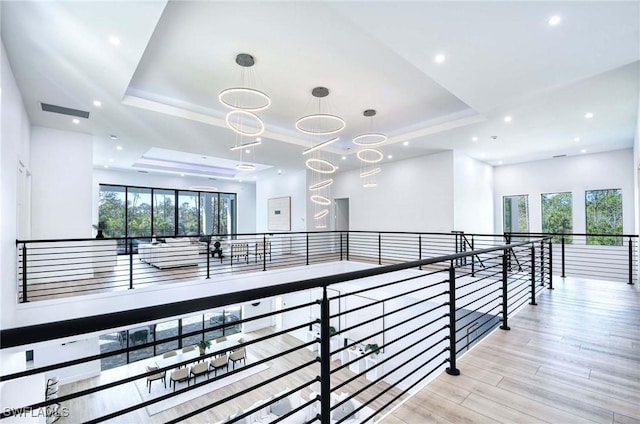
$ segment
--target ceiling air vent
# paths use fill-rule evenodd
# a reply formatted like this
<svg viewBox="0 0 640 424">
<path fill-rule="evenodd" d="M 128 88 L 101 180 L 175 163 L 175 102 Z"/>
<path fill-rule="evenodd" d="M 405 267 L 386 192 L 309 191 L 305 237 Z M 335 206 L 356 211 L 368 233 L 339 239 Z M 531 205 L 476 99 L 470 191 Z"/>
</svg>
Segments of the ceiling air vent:
<svg viewBox="0 0 640 424">
<path fill-rule="evenodd" d="M 90 113 L 88 111 L 84 111 L 76 109 L 68 108 L 60 106 L 43 103 L 41 103 L 41 107 L 43 111 L 51 112 L 66 115 L 78 117 L 83 118 L 89 118 Z"/>
<path fill-rule="evenodd" d="M 143 170 L 138 170 L 137 172 L 147 174 L 150 172 Z"/>
<path fill-rule="evenodd" d="M 565 154 L 559 154 L 561 155 L 555 155 L 551 157 L 553 158 L 560 158 L 568 156 Z"/>
</svg>

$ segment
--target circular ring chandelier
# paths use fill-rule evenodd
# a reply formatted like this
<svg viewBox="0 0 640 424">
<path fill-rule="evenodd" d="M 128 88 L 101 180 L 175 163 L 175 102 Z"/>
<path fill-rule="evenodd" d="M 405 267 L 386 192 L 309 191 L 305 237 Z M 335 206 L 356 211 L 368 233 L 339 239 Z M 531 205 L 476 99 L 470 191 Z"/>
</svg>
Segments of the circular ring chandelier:
<svg viewBox="0 0 640 424">
<path fill-rule="evenodd" d="M 320 173 L 327 174 L 331 174 L 336 172 L 336 167 L 330 162 L 322 159 L 314 158 L 309 158 L 305 163 L 308 168 L 313 171 Z"/>
<path fill-rule="evenodd" d="M 320 195 L 312 195 L 310 198 L 311 201 L 317 204 L 327 206 L 331 204 L 331 200 L 328 198 L 324 196 Z"/>
<path fill-rule="evenodd" d="M 379 168 L 375 168 L 368 171 L 362 172 L 360 173 L 360 177 L 363 178 L 369 177 L 381 172 L 381 168 L 377 167 Z"/>
<path fill-rule="evenodd" d="M 357 152 L 357 158 L 366 163 L 376 163 L 382 161 L 384 156 L 381 152 L 375 149 L 363 149 Z M 369 157 L 371 153 L 371 157 Z"/>
<path fill-rule="evenodd" d="M 344 129 L 346 125 L 345 121 L 339 116 L 327 114 L 322 114 L 313 114 L 304 116 L 296 121 L 295 126 L 301 132 L 311 135 L 327 135 L 336 133 Z M 327 124 L 327 129 L 317 129 L 324 127 L 323 123 Z M 306 126 L 301 125 L 306 122 Z"/>
<path fill-rule="evenodd" d="M 239 164 L 235 166 L 238 171 L 252 171 L 256 169 L 257 168 L 253 165 L 249 164 Z"/>
<path fill-rule="evenodd" d="M 237 133 L 246 136 L 252 137 L 261 135 L 265 129 L 263 121 L 254 113 L 243 110 L 233 110 L 227 114 L 225 119 L 228 126 L 230 128 Z M 240 120 L 245 116 L 249 117 L 255 120 L 258 124 L 259 130 L 252 132 L 248 132 L 243 130 L 241 120 L 239 125 L 235 126 L 231 124 L 231 118 L 237 115 Z"/>
<path fill-rule="evenodd" d="M 356 137 L 352 140 L 354 144 L 362 146 L 376 146 L 381 144 L 387 141 L 388 137 L 386 135 L 379 133 L 366 133 L 360 135 Z"/>
<path fill-rule="evenodd" d="M 329 179 L 321 181 L 317 183 L 311 185 L 307 188 L 311 191 L 314 191 L 322 189 L 328 187 L 332 185 L 334 181 L 333 179 Z"/>
<path fill-rule="evenodd" d="M 255 89 L 243 87 L 233 87 L 222 91 L 219 95 L 219 101 L 224 105 L 234 110 L 253 111 L 260 111 L 268 108 L 271 104 L 271 100 L 267 94 L 261 91 Z M 233 97 L 235 94 L 235 100 Z"/>
<path fill-rule="evenodd" d="M 323 210 L 319 212 L 314 215 L 314 219 L 320 219 L 324 217 L 329 213 L 328 209 L 323 209 Z"/>
</svg>

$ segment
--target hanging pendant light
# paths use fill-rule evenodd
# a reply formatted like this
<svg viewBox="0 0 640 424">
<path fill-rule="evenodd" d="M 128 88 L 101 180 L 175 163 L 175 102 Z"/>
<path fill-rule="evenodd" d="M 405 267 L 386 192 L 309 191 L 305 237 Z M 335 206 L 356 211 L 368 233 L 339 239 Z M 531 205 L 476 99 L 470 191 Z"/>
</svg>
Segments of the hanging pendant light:
<svg viewBox="0 0 640 424">
<path fill-rule="evenodd" d="M 369 118 L 369 132 L 357 136 L 352 140 L 355 145 L 364 147 L 357 152 L 357 156 L 361 163 L 360 177 L 364 179 L 363 184 L 363 188 L 372 188 L 377 186 L 374 176 L 381 172 L 381 168 L 374 165 L 383 160 L 384 156 L 380 150 L 371 147 L 380 145 L 387 141 L 387 135 L 372 131 L 373 123 L 373 118 L 377 112 L 373 109 L 368 109 L 363 112 L 363 116 Z"/>
<path fill-rule="evenodd" d="M 336 115 L 323 111 L 322 99 L 329 95 L 329 90 L 325 87 L 315 87 L 312 91 L 312 95 L 318 99 L 318 112 L 303 116 L 296 121 L 295 126 L 301 132 L 311 135 L 328 135 L 337 133 L 344 129 L 346 125 L 344 119 Z"/>
<path fill-rule="evenodd" d="M 236 56 L 235 62 L 241 67 L 241 86 L 237 87 L 232 87 L 221 91 L 218 97 L 220 102 L 225 106 L 232 109 L 250 112 L 255 112 L 263 110 L 267 108 L 271 105 L 271 99 L 267 94 L 256 88 L 250 87 L 255 84 L 255 75 L 252 68 L 255 64 L 255 59 L 251 54 L 241 53 Z"/>
</svg>

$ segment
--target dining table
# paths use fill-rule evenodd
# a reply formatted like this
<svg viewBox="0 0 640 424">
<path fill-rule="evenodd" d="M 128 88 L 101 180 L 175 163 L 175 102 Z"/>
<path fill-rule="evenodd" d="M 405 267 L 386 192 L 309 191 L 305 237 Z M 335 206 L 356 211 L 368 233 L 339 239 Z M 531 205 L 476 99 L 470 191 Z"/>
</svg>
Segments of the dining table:
<svg viewBox="0 0 640 424">
<path fill-rule="evenodd" d="M 158 368 L 161 369 L 174 366 L 187 361 L 197 362 L 201 356 L 197 347 L 196 349 L 186 352 L 179 351 L 176 355 L 165 358 L 161 355 L 155 357 L 154 360 Z M 220 342 L 212 342 L 210 346 L 205 351 L 205 355 L 216 352 L 220 352 L 221 354 L 225 354 L 230 351 L 234 350 L 240 343 L 238 340 L 230 339 Z"/>
</svg>

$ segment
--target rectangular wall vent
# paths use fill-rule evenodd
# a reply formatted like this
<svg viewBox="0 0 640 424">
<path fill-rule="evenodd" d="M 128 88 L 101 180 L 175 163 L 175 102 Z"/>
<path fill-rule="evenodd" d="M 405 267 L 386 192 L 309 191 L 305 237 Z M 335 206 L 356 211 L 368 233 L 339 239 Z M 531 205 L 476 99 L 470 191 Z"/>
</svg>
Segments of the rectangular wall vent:
<svg viewBox="0 0 640 424">
<path fill-rule="evenodd" d="M 568 155 L 564 154 L 559 154 L 561 155 L 556 155 L 552 157 L 554 158 L 558 158 L 565 157 Z"/>
<path fill-rule="evenodd" d="M 83 118 L 89 118 L 90 113 L 88 111 L 84 111 L 60 106 L 43 103 L 41 103 L 41 107 L 43 111 L 51 112 L 66 115 L 78 117 Z"/>
</svg>

